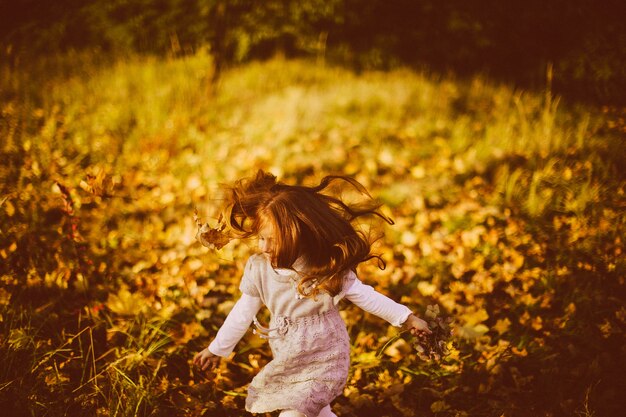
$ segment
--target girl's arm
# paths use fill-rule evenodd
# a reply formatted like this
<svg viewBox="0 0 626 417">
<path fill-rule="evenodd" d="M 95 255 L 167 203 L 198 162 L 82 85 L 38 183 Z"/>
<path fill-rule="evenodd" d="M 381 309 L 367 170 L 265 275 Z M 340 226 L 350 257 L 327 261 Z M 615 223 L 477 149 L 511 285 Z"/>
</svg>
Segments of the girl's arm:
<svg viewBox="0 0 626 417">
<path fill-rule="evenodd" d="M 430 333 L 426 322 L 420 319 L 407 307 L 394 301 L 388 297 L 378 292 L 368 285 L 366 285 L 355 276 L 351 284 L 345 293 L 345 298 L 364 310 L 377 316 L 387 321 L 391 324 L 398 327 L 402 326 L 409 330 L 414 334 L 420 331 L 424 331 Z"/>
<path fill-rule="evenodd" d="M 228 357 L 236 345 L 246 332 L 250 326 L 254 318 L 262 306 L 262 299 L 244 293 L 241 297 L 235 304 L 217 334 L 215 338 L 207 348 L 195 355 L 194 360 L 194 364 L 205 370 L 214 367 L 218 362 L 220 357 Z"/>
</svg>

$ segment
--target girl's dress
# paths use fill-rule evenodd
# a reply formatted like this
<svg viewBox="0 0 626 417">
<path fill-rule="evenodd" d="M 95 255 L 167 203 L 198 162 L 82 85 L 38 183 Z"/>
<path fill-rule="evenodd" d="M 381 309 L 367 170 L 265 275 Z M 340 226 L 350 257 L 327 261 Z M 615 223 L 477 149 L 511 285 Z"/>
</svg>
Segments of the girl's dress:
<svg viewBox="0 0 626 417">
<path fill-rule="evenodd" d="M 411 312 L 408 308 L 393 301 L 360 282 L 354 273 L 346 274 L 342 292 L 334 297 L 327 294 L 320 294 L 315 298 L 302 298 L 297 291 L 298 274 L 291 270 L 274 270 L 268 258 L 263 255 L 254 255 L 247 262 L 240 287 L 243 294 L 229 315 L 209 349 L 213 353 L 220 356 L 228 356 L 253 320 L 260 336 L 269 340 L 273 358 L 254 378 L 248 388 L 246 409 L 254 414 L 289 409 L 296 410 L 310 417 L 317 417 L 320 411 L 342 393 L 348 374 L 350 358 L 350 344 L 346 327 L 337 307 L 338 300 L 345 297 L 367 311 L 374 313 L 397 326 L 404 322 Z M 262 325 L 254 318 L 263 303 L 272 314 L 268 328 Z"/>
</svg>

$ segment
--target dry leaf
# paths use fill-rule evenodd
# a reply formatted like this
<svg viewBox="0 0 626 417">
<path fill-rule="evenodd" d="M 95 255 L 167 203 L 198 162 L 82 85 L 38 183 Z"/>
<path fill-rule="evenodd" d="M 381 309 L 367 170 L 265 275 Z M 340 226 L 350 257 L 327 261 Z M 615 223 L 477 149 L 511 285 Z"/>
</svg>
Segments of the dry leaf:
<svg viewBox="0 0 626 417">
<path fill-rule="evenodd" d="M 212 227 L 207 223 L 203 223 L 198 216 L 197 210 L 194 211 L 194 220 L 199 228 L 195 238 L 204 246 L 213 249 L 219 250 L 232 240 L 230 233 L 226 229 L 226 225 L 223 221 L 223 217 L 220 213 L 216 227 Z"/>
<path fill-rule="evenodd" d="M 104 169 L 100 169 L 95 175 L 87 174 L 87 180 L 81 180 L 79 184 L 82 189 L 96 196 L 103 197 L 110 197 L 112 196 L 111 192 L 113 185 L 111 177 L 106 173 Z"/>
</svg>

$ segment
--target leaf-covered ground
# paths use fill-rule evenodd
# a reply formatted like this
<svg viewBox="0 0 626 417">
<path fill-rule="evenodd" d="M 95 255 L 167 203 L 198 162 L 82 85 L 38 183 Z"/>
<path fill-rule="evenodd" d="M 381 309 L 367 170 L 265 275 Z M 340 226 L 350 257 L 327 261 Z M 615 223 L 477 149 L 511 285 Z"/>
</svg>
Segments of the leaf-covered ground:
<svg viewBox="0 0 626 417">
<path fill-rule="evenodd" d="M 0 407 L 10 416 L 242 416 L 247 383 L 271 356 L 267 344 L 250 332 L 214 374 L 204 375 L 191 367 L 191 358 L 211 340 L 238 295 L 238 282 L 245 259 L 255 248 L 255 241 L 232 243 L 215 253 L 195 242 L 194 208 L 210 223 L 220 199 L 219 185 L 266 168 L 290 183 L 312 184 L 331 172 L 353 175 L 386 205 L 384 211 L 396 220 L 395 226 L 374 225 L 384 236 L 375 247 L 389 264 L 384 272 L 365 264 L 358 273 L 366 282 L 422 314 L 433 304 L 455 320 L 454 348 L 441 363 L 420 361 L 409 336 L 350 305 L 342 305 L 352 343 L 352 368 L 344 394 L 332 405 L 337 415 L 418 416 L 618 416 L 625 387 L 624 225 L 626 204 L 623 159 L 626 154 L 624 112 L 613 108 L 590 108 L 562 102 L 548 92 L 523 92 L 479 77 L 461 80 L 400 70 L 388 73 L 355 73 L 310 62 L 275 60 L 225 71 L 218 87 L 211 86 L 211 59 L 202 53 L 177 60 L 133 58 L 106 64 L 89 55 L 58 57 L 21 68 L 0 67 L 0 362 Z"/>
</svg>

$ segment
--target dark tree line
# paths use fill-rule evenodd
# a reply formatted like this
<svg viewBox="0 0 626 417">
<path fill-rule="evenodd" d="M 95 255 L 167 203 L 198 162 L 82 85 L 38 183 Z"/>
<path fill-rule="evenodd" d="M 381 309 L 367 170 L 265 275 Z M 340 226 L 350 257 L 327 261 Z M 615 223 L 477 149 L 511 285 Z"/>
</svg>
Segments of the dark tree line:
<svg viewBox="0 0 626 417">
<path fill-rule="evenodd" d="M 547 70 L 551 68 L 555 92 L 604 103 L 625 103 L 626 84 L 626 14 L 621 0 L 449 0 L 444 2 L 432 0 L 97 0 L 86 2 L 79 0 L 3 0 L 0 4 L 0 41 L 4 55 L 11 57 L 64 51 L 70 49 L 98 48 L 107 53 L 127 52 L 185 54 L 207 45 L 216 59 L 216 76 L 223 65 L 268 57 L 280 53 L 289 56 L 322 56 L 329 61 L 350 65 L 358 70 L 372 68 L 387 69 L 400 64 L 465 74 L 481 71 L 495 77 L 515 81 L 526 87 L 544 88 Z"/>
</svg>

